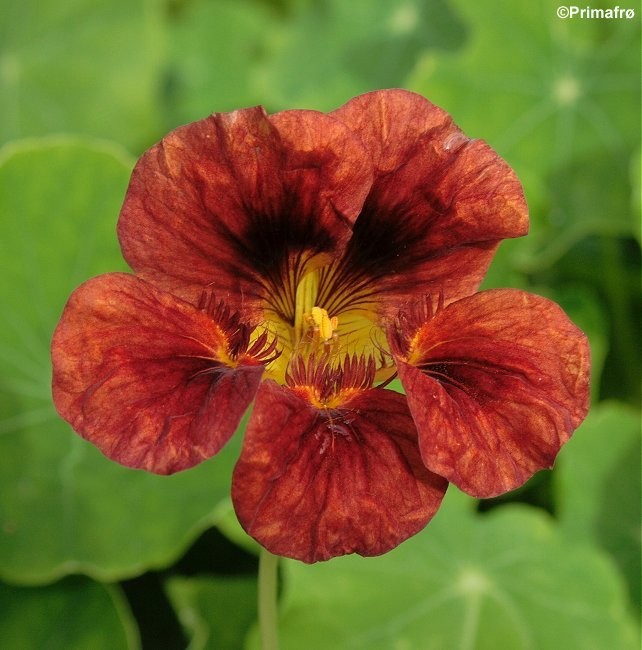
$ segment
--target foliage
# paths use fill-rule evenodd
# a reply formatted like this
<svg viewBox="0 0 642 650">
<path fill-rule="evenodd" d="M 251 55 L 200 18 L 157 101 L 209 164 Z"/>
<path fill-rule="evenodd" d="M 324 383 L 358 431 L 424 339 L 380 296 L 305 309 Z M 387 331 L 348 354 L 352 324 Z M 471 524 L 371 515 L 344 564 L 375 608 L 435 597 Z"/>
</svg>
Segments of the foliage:
<svg viewBox="0 0 642 650">
<path fill-rule="evenodd" d="M 521 287 L 556 299 L 590 337 L 594 361 L 592 413 L 561 454 L 553 473 L 539 475 L 509 498 L 483 504 L 483 514 L 451 488 L 444 508 L 426 530 L 383 558 L 350 557 L 312 566 L 284 562 L 281 619 L 282 647 L 385 648 L 631 648 L 637 643 L 632 613 L 640 604 L 640 385 L 640 186 L 640 18 L 604 20 L 558 19 L 553 0 L 520 1 L 318 0 L 53 0 L 49 3 L 0 1 L 0 145 L 0 255 L 2 259 L 0 332 L 0 635 L 6 648 L 57 647 L 158 648 L 158 621 L 145 615 L 141 602 L 162 604 L 170 620 L 161 647 L 234 648 L 244 639 L 255 648 L 253 555 L 256 549 L 229 515 L 229 477 L 238 452 L 239 436 L 219 456 L 186 473 L 162 478 L 115 466 L 55 416 L 50 397 L 49 338 L 69 292 L 87 277 L 124 268 L 115 236 L 115 222 L 135 157 L 176 125 L 219 111 L 260 103 L 272 111 L 295 107 L 329 110 L 369 88 L 399 86 L 420 92 L 450 112 L 468 134 L 486 139 L 513 165 L 525 185 L 533 222 L 530 236 L 502 244 L 485 285 Z M 196 538 L 211 535 L 214 525 L 220 530 L 208 551 L 219 561 L 203 558 Z M 136 584 L 155 585 L 142 595 Z"/>
</svg>

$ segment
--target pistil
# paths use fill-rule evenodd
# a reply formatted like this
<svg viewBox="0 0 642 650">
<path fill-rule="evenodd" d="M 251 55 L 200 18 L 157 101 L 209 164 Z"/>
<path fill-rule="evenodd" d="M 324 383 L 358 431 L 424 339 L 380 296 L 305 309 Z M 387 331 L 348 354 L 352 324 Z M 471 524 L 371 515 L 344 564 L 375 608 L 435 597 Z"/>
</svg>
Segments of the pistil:
<svg viewBox="0 0 642 650">
<path fill-rule="evenodd" d="M 294 339 L 293 344 L 296 346 L 298 342 L 302 340 L 307 332 L 310 325 L 309 321 L 313 307 L 315 307 L 318 293 L 319 283 L 317 271 L 311 271 L 306 274 L 296 288 L 294 326 Z"/>
</svg>

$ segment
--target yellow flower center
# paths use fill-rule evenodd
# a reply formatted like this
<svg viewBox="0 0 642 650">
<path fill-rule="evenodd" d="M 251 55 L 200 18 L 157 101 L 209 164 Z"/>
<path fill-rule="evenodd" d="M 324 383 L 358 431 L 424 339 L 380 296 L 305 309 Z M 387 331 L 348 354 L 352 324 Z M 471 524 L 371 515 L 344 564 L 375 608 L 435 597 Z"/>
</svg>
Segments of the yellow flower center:
<svg viewBox="0 0 642 650">
<path fill-rule="evenodd" d="M 265 377 L 284 385 L 287 370 L 293 356 L 300 356 L 308 360 L 313 354 L 316 359 L 327 356 L 335 366 L 342 362 L 347 355 L 373 357 L 376 365 L 375 382 L 384 381 L 392 375 L 395 370 L 385 337 L 380 325 L 377 304 L 373 300 L 370 293 L 356 291 L 347 283 L 339 281 L 337 264 L 317 259 L 308 260 L 299 274 L 294 270 L 290 271 L 289 276 L 276 291 L 272 290 L 266 301 L 264 328 L 277 337 L 281 355 L 267 366 Z M 257 337 L 263 329 L 257 328 Z"/>
<path fill-rule="evenodd" d="M 304 319 L 306 323 L 311 329 L 312 335 L 320 341 L 327 345 L 335 335 L 334 333 L 338 326 L 338 317 L 330 317 L 325 309 L 314 305 L 309 313 L 304 313 Z"/>
</svg>

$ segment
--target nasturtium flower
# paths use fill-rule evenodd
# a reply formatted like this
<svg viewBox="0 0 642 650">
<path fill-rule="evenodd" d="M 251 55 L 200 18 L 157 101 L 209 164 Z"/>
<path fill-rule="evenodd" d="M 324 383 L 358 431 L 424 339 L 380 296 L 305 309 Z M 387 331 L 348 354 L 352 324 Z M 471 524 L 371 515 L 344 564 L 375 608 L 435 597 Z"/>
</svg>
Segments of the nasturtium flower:
<svg viewBox="0 0 642 650">
<path fill-rule="evenodd" d="M 135 274 L 112 273 L 89 280 L 72 293 L 53 338 L 53 396 L 58 411 L 77 432 L 121 464 L 162 474 L 184 470 L 216 454 L 234 433 L 245 410 L 254 402 L 232 482 L 232 498 L 239 521 L 247 532 L 273 553 L 310 562 L 354 552 L 367 556 L 384 553 L 422 529 L 437 511 L 449 481 L 476 497 L 490 497 L 518 487 L 539 470 L 548 467 L 588 410 L 589 353 L 586 339 L 557 305 L 542 297 L 511 289 L 476 292 L 501 239 L 525 235 L 529 219 L 521 185 L 511 168 L 484 142 L 467 138 L 445 112 L 419 96 L 401 89 L 361 95 L 330 114 L 298 109 L 269 115 L 260 107 L 219 114 L 177 129 L 144 154 L 134 169 L 117 227 L 123 254 Z M 407 395 L 386 388 L 398 376 Z"/>
</svg>

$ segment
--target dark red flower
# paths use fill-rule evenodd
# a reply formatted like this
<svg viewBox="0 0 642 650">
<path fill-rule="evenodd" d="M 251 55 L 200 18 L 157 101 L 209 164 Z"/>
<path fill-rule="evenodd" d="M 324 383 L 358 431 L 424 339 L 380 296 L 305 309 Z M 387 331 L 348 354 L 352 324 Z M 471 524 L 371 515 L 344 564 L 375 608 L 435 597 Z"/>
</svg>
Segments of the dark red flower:
<svg viewBox="0 0 642 650">
<path fill-rule="evenodd" d="M 260 107 L 216 115 L 176 130 L 142 156 L 135 168 L 117 227 L 123 253 L 136 275 L 110 274 L 89 280 L 72 294 L 53 338 L 53 396 L 59 412 L 82 435 L 119 463 L 159 473 L 181 471 L 216 453 L 233 434 L 244 411 L 255 400 L 231 489 L 241 525 L 271 552 L 311 562 L 353 552 L 368 556 L 384 553 L 424 527 L 437 510 L 449 481 L 474 496 L 487 497 L 509 491 L 552 463 L 558 451 L 587 413 L 589 354 L 585 337 L 553 302 L 518 290 L 476 292 L 500 240 L 525 234 L 529 223 L 522 189 L 514 173 L 484 142 L 467 139 L 446 113 L 416 94 L 394 89 L 359 96 L 331 114 L 297 110 L 268 116 Z M 408 397 L 382 387 L 398 373 Z"/>
</svg>

